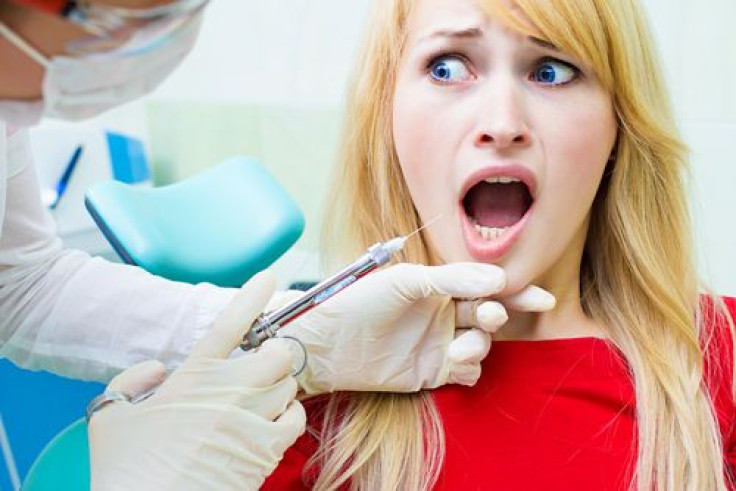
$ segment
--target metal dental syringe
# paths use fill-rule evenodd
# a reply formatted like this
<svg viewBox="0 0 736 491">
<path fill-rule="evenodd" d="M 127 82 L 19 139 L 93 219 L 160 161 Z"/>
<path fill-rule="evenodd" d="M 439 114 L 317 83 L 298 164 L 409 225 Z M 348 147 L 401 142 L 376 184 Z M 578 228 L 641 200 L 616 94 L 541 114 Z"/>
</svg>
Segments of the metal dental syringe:
<svg viewBox="0 0 736 491">
<path fill-rule="evenodd" d="M 379 267 L 388 263 L 394 254 L 402 250 L 407 239 L 433 223 L 442 217 L 438 217 L 408 235 L 396 237 L 385 242 L 379 242 L 370 247 L 362 256 L 331 277 L 319 283 L 308 290 L 301 296 L 282 307 L 258 317 L 244 337 L 240 347 L 246 352 L 259 346 L 268 338 L 275 337 L 279 329 L 295 319 L 336 294 Z"/>
</svg>

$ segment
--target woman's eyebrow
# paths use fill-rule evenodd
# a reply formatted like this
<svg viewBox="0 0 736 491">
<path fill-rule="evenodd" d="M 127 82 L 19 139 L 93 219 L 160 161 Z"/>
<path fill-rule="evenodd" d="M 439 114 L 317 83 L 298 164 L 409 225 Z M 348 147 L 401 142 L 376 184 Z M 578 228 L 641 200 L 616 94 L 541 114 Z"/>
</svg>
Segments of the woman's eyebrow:
<svg viewBox="0 0 736 491">
<path fill-rule="evenodd" d="M 527 40 L 536 45 L 543 48 L 555 51 L 561 51 L 557 46 L 553 44 L 548 41 L 532 36 L 527 36 Z"/>
<path fill-rule="evenodd" d="M 463 39 L 476 39 L 484 36 L 483 29 L 477 26 L 470 26 L 463 28 L 442 28 L 433 30 L 426 34 L 421 36 L 417 41 L 416 44 L 418 44 L 435 39 L 440 38 Z"/>
</svg>

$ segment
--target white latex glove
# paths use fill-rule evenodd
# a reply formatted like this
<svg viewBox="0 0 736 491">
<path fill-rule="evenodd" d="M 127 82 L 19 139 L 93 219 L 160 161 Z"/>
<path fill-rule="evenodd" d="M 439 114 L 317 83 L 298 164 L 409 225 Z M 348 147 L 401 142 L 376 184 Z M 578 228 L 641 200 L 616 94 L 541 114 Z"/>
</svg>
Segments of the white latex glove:
<svg viewBox="0 0 736 491">
<path fill-rule="evenodd" d="M 298 385 L 290 374 L 294 363 L 291 352 L 276 343 L 267 342 L 256 352 L 232 359 L 228 358 L 274 291 L 274 281 L 270 274 L 261 273 L 246 284 L 219 316 L 209 333 L 197 344 L 184 364 L 165 380 L 153 396 L 138 404 L 113 402 L 93 415 L 89 426 L 92 490 L 198 490 L 207 489 L 228 490 L 257 489 L 276 466 L 285 451 L 305 429 L 305 413 L 300 403 L 294 400 Z M 157 362 L 146 362 L 126 370 L 109 384 L 108 390 L 139 394 L 159 384 L 165 377 L 163 365 Z"/>
<path fill-rule="evenodd" d="M 454 263 L 440 266 L 398 264 L 373 273 L 363 278 L 281 329 L 278 334 L 292 336 L 303 342 L 308 353 L 306 369 L 296 377 L 300 386 L 308 395 L 342 390 L 410 392 L 437 387 L 449 383 L 474 385 L 480 376 L 480 363 L 489 352 L 492 333 L 508 320 L 504 305 L 487 297 L 496 295 L 505 288 L 505 272 L 497 266 L 479 263 Z M 544 311 L 554 307 L 555 299 L 551 294 L 537 287 L 528 287 L 519 294 L 503 299 L 505 306 L 522 311 Z M 269 305 L 268 311 L 281 306 L 302 292 L 285 292 L 276 295 Z M 299 348 L 291 339 L 277 340 L 286 347 L 298 352 Z M 456 302 L 452 299 L 485 298 L 481 301 Z"/>
</svg>

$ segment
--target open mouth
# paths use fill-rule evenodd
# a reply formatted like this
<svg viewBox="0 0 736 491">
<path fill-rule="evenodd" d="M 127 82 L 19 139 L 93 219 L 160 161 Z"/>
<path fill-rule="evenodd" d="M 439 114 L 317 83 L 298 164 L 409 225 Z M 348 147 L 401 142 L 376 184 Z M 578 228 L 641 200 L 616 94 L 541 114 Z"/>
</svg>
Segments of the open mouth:
<svg viewBox="0 0 736 491">
<path fill-rule="evenodd" d="M 487 240 L 493 240 L 499 237 L 511 227 L 522 220 L 531 207 L 533 200 L 531 193 L 527 185 L 519 179 L 514 177 L 492 177 L 479 182 L 470 188 L 462 201 L 465 212 L 477 232 Z"/>
<path fill-rule="evenodd" d="M 513 170 L 504 172 L 500 169 L 493 169 L 493 175 L 488 176 L 489 171 L 470 178 L 460 204 L 465 216 L 465 225 L 466 241 L 471 254 L 479 259 L 496 259 L 509 250 L 519 235 L 534 203 L 534 176 L 526 170 L 515 166 Z"/>
</svg>

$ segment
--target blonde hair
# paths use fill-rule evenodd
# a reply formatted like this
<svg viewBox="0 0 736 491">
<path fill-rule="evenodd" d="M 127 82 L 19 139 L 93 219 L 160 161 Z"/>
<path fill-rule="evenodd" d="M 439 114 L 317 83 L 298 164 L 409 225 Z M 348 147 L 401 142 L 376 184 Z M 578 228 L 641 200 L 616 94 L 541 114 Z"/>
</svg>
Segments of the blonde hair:
<svg viewBox="0 0 736 491">
<path fill-rule="evenodd" d="M 626 358 L 635 387 L 638 455 L 632 488 L 672 490 L 725 490 L 721 437 L 704 379 L 703 327 L 699 317 L 698 281 L 694 266 L 684 180 L 687 154 L 676 128 L 644 16 L 635 0 L 518 0 L 514 3 L 545 39 L 592 67 L 604 88 L 611 94 L 619 127 L 615 164 L 609 168 L 595 200 L 581 268 L 581 300 L 587 315 L 607 327 L 609 336 Z M 412 230 L 420 223 L 403 177 L 393 145 L 391 115 L 395 78 L 403 50 L 407 19 L 416 0 L 378 0 L 348 99 L 341 161 L 333 191 L 332 206 L 326 244 L 343 261 L 376 241 Z M 334 489 L 349 481 L 353 489 L 430 489 L 436 481 L 444 452 L 443 434 L 438 414 L 429 394 L 353 394 L 332 397 L 328 404 L 320 451 L 314 458 L 321 470 L 315 489 Z M 529 29 L 498 1 L 484 0 L 481 6 L 522 31 Z M 403 260 L 425 263 L 432 262 L 426 243 L 411 242 Z M 345 210 L 342 216 L 335 216 L 334 210 Z"/>
</svg>

